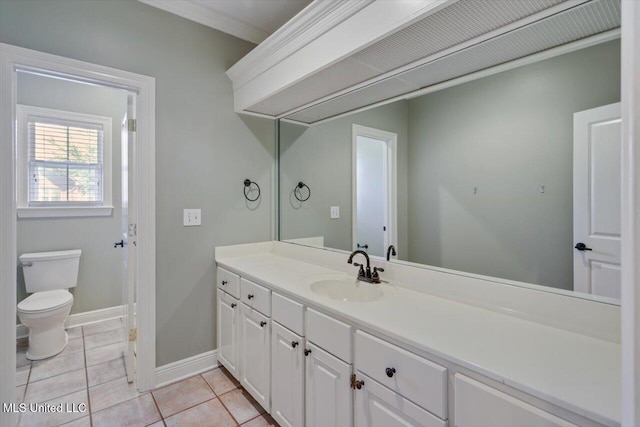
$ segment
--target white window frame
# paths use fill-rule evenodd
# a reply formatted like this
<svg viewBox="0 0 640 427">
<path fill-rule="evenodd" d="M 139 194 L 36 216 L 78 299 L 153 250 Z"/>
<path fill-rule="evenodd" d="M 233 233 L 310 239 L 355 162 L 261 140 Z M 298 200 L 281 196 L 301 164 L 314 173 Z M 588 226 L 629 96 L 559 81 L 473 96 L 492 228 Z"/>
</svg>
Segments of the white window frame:
<svg viewBox="0 0 640 427">
<path fill-rule="evenodd" d="M 112 119 L 107 117 L 20 104 L 16 105 L 18 146 L 17 179 L 17 214 L 19 218 L 72 217 L 111 216 L 113 210 L 112 199 Z M 102 157 L 103 163 L 103 200 L 101 204 L 93 205 L 64 204 L 53 206 L 29 206 L 28 186 L 29 176 L 29 157 L 28 116 L 37 116 L 71 122 L 82 122 L 101 126 L 103 130 L 103 153 Z"/>
</svg>

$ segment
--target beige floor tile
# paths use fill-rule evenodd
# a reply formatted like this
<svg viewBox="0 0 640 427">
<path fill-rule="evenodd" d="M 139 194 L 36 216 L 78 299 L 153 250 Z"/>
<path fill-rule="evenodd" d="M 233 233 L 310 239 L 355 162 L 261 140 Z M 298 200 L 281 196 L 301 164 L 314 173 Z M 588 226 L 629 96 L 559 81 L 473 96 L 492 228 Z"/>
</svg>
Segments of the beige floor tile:
<svg viewBox="0 0 640 427">
<path fill-rule="evenodd" d="M 33 362 L 33 367 L 29 381 L 31 382 L 41 380 L 53 376 L 58 375 L 82 368 L 84 367 L 84 356 L 83 352 L 77 352 L 66 355 L 58 355 L 48 359 Z"/>
<path fill-rule="evenodd" d="M 123 323 L 121 318 L 116 318 L 118 319 L 113 319 L 99 322 L 83 326 L 83 331 L 85 337 L 99 333 L 101 333 L 117 329 L 123 329 Z"/>
<path fill-rule="evenodd" d="M 162 419 L 150 394 L 144 395 L 98 412 L 93 414 L 93 426 L 98 427 L 109 426 L 107 427 L 120 426 L 146 426 Z"/>
<path fill-rule="evenodd" d="M 87 367 L 88 380 L 90 387 L 117 379 L 125 376 L 126 374 L 125 366 L 123 357 L 103 363 Z"/>
<path fill-rule="evenodd" d="M 61 356 L 73 353 L 84 350 L 83 338 L 81 337 L 77 337 L 79 338 L 69 338 L 67 345 L 63 351 L 56 356 Z"/>
<path fill-rule="evenodd" d="M 237 389 L 223 395 L 219 398 L 225 406 L 231 413 L 237 422 L 240 424 L 250 420 L 260 414 L 265 412 L 263 408 L 243 389 Z"/>
<path fill-rule="evenodd" d="M 90 418 L 89 416 L 85 416 L 83 417 L 78 419 L 62 425 L 61 427 L 91 427 L 91 423 Z"/>
<path fill-rule="evenodd" d="M 87 397 L 86 390 L 83 390 L 53 399 L 44 403 L 56 406 L 62 404 L 64 408 L 72 409 L 75 408 L 77 412 L 43 412 L 26 412 L 21 415 L 19 426 L 31 427 L 35 426 L 42 427 L 52 427 L 61 425 L 87 416 L 89 411 L 87 403 Z M 78 411 L 81 404 L 85 405 L 85 412 Z"/>
<path fill-rule="evenodd" d="M 203 377 L 212 388 L 214 390 L 215 394 L 219 396 L 234 389 L 239 387 L 238 381 L 224 368 L 216 368 L 216 369 L 206 372 L 202 374 Z"/>
<path fill-rule="evenodd" d="M 163 421 L 159 421 L 157 422 L 152 424 L 146 427 L 165 427 L 165 423 Z"/>
<path fill-rule="evenodd" d="M 86 360 L 87 366 L 90 366 L 105 362 L 116 359 L 121 358 L 126 345 L 126 341 L 120 342 L 104 346 L 92 349 L 88 349 L 86 352 Z"/>
<path fill-rule="evenodd" d="M 66 329 L 67 335 L 68 333 L 68 338 L 71 339 L 82 338 L 83 334 L 82 328 L 81 326 L 77 326 L 72 328 Z"/>
<path fill-rule="evenodd" d="M 32 362 L 26 358 L 26 353 L 28 346 L 28 338 L 25 338 L 17 340 L 16 353 L 16 367 L 26 366 Z"/>
<path fill-rule="evenodd" d="M 25 398 L 26 403 L 39 403 L 72 393 L 81 390 L 85 390 L 87 386 L 86 379 L 86 374 L 84 368 L 63 374 L 51 377 L 38 381 L 29 381 Z"/>
<path fill-rule="evenodd" d="M 85 349 L 87 350 L 96 348 L 124 341 L 124 335 L 123 331 L 119 329 L 109 331 L 95 334 L 84 337 L 85 343 Z"/>
<path fill-rule="evenodd" d="M 31 369 L 32 364 L 30 362 L 30 364 L 22 366 L 17 368 L 16 373 L 16 386 L 19 386 L 24 385 L 27 383 Z"/>
<path fill-rule="evenodd" d="M 128 383 L 126 377 L 124 377 L 89 388 L 89 392 L 92 412 L 96 412 L 123 402 L 140 396 L 141 394 L 137 391 L 135 383 Z"/>
<path fill-rule="evenodd" d="M 166 427 L 229 427 L 237 425 L 234 420 L 220 402 L 219 399 L 212 399 L 165 419 Z"/>
<path fill-rule="evenodd" d="M 163 416 L 165 418 L 210 399 L 216 396 L 215 395 L 202 377 L 198 375 L 164 387 L 152 392 Z"/>
<path fill-rule="evenodd" d="M 24 398 L 26 389 L 26 385 L 16 386 L 16 403 L 20 403 L 24 402 Z"/>
<path fill-rule="evenodd" d="M 279 427 L 279 425 L 274 421 L 272 417 L 267 414 L 265 414 L 251 420 L 241 425 L 244 427 Z"/>
</svg>

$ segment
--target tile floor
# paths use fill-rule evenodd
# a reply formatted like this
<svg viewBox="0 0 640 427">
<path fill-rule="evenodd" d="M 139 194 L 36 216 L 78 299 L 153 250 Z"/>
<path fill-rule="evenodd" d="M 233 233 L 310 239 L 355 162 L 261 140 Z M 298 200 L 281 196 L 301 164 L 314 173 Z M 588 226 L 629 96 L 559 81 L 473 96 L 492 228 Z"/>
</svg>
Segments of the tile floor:
<svg viewBox="0 0 640 427">
<path fill-rule="evenodd" d="M 18 340 L 17 353 L 18 384 L 16 388 L 17 401 L 27 403 L 42 403 L 75 405 L 86 404 L 86 411 L 56 413 L 26 412 L 20 415 L 19 426 L 38 426 L 53 427 L 62 425 L 70 427 L 91 426 L 154 426 L 204 426 L 221 427 L 241 425 L 245 427 L 277 427 L 277 425 L 224 368 L 218 368 L 146 393 L 137 392 L 135 385 L 127 383 L 122 351 L 125 345 L 121 319 L 114 319 L 68 330 L 69 343 L 63 352 L 53 358 L 32 362 L 26 359 L 27 339 Z"/>
</svg>

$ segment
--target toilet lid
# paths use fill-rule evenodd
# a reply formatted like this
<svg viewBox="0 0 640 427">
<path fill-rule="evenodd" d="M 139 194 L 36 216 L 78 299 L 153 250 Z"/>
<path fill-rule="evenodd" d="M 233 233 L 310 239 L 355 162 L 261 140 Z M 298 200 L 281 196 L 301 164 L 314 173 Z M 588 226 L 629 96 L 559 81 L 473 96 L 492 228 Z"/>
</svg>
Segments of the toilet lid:
<svg viewBox="0 0 640 427">
<path fill-rule="evenodd" d="M 51 291 L 36 292 L 20 302 L 18 305 L 18 310 L 25 312 L 40 312 L 52 310 L 60 307 L 68 303 L 73 301 L 73 297 L 71 293 L 66 290 L 55 290 Z"/>
</svg>

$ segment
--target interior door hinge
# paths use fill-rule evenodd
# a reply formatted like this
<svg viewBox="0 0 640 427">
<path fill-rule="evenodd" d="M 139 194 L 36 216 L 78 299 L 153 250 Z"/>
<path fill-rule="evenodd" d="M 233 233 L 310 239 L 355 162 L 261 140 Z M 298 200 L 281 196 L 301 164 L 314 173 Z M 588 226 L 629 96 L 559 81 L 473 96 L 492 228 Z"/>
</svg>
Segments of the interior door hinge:
<svg viewBox="0 0 640 427">
<path fill-rule="evenodd" d="M 133 237 L 137 236 L 137 224 L 129 224 L 128 227 L 128 235 L 129 237 Z"/>
<path fill-rule="evenodd" d="M 129 334 L 129 341 L 132 342 L 137 340 L 137 328 L 132 328 L 134 329 L 130 329 Z"/>
<path fill-rule="evenodd" d="M 131 132 L 136 132 L 137 130 L 137 120 L 135 119 L 128 119 L 127 123 L 128 131 Z"/>
<path fill-rule="evenodd" d="M 350 388 L 351 388 L 355 390 L 356 389 L 360 390 L 363 386 L 364 385 L 364 381 L 362 380 L 356 380 L 356 375 L 354 374 L 352 374 L 350 380 Z"/>
</svg>

